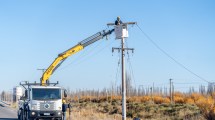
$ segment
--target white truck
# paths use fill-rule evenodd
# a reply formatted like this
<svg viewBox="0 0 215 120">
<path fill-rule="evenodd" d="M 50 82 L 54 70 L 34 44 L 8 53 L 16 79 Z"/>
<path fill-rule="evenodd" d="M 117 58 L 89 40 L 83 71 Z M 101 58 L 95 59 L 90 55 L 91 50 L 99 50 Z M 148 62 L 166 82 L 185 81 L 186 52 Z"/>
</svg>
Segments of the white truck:
<svg viewBox="0 0 215 120">
<path fill-rule="evenodd" d="M 25 83 L 27 84 L 20 84 L 26 89 L 25 92 L 25 96 L 20 99 L 18 105 L 19 103 L 18 115 L 18 119 L 21 120 L 29 120 L 44 119 L 48 119 L 61 120 L 62 118 L 62 98 L 67 96 L 65 90 L 64 90 L 60 87 L 54 86 L 48 85 L 50 86 L 42 86 L 35 84 Z M 27 87 L 26 87 L 23 85 L 27 85 Z"/>
</svg>

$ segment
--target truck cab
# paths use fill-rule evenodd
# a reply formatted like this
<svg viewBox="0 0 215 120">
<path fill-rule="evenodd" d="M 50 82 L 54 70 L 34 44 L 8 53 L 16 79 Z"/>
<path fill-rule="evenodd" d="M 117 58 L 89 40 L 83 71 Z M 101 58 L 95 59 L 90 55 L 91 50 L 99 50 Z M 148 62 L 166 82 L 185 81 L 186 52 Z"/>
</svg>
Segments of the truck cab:
<svg viewBox="0 0 215 120">
<path fill-rule="evenodd" d="M 25 99 L 19 101 L 21 102 L 19 106 L 20 106 L 18 112 L 18 118 L 22 120 L 24 119 L 28 120 L 43 119 L 62 119 L 62 105 L 63 91 L 61 87 L 53 86 L 30 86 L 26 89 L 25 94 Z"/>
</svg>

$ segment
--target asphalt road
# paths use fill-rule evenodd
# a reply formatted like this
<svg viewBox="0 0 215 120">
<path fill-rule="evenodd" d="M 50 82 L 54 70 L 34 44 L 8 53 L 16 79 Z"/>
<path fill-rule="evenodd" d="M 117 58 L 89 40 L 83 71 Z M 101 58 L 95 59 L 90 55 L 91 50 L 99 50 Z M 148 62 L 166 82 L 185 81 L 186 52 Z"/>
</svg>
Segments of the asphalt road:
<svg viewBox="0 0 215 120">
<path fill-rule="evenodd" d="M 17 115 L 16 110 L 15 110 L 11 108 L 7 107 L 7 105 L 3 104 L 5 103 L 0 102 L 0 120 L 18 120 L 17 117 Z"/>
</svg>

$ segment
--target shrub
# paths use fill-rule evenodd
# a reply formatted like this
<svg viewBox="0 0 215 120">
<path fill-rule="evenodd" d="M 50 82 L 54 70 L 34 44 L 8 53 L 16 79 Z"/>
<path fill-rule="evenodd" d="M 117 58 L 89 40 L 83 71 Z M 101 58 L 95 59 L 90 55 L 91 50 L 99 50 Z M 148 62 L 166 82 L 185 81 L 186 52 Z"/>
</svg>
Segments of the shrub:
<svg viewBox="0 0 215 120">
<path fill-rule="evenodd" d="M 190 98 L 185 98 L 185 103 L 190 104 L 195 104 L 194 100 Z"/>
<path fill-rule="evenodd" d="M 141 103 L 142 102 L 145 102 L 150 101 L 151 98 L 148 96 L 144 96 L 140 98 Z"/>
<path fill-rule="evenodd" d="M 185 103 L 185 101 L 183 97 L 179 96 L 174 96 L 174 102 L 177 103 L 181 103 L 181 104 Z"/>
<path fill-rule="evenodd" d="M 194 101 L 195 102 L 200 99 L 205 98 L 200 94 L 197 93 L 193 93 L 192 92 L 191 97 Z"/>
<path fill-rule="evenodd" d="M 158 96 L 154 96 L 153 99 L 154 99 L 154 103 L 159 104 L 163 103 L 164 99 L 162 97 Z"/>
</svg>

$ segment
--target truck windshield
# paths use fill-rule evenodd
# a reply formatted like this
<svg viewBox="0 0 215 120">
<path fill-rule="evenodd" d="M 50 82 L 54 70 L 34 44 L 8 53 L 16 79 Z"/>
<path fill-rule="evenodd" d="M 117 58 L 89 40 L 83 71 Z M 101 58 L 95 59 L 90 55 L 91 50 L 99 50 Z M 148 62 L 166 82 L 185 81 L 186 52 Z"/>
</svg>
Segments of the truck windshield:
<svg viewBox="0 0 215 120">
<path fill-rule="evenodd" d="M 59 89 L 45 89 L 37 88 L 33 88 L 32 91 L 32 99 L 35 100 L 47 100 L 52 99 L 50 100 L 57 99 L 61 99 L 61 90 Z"/>
</svg>

